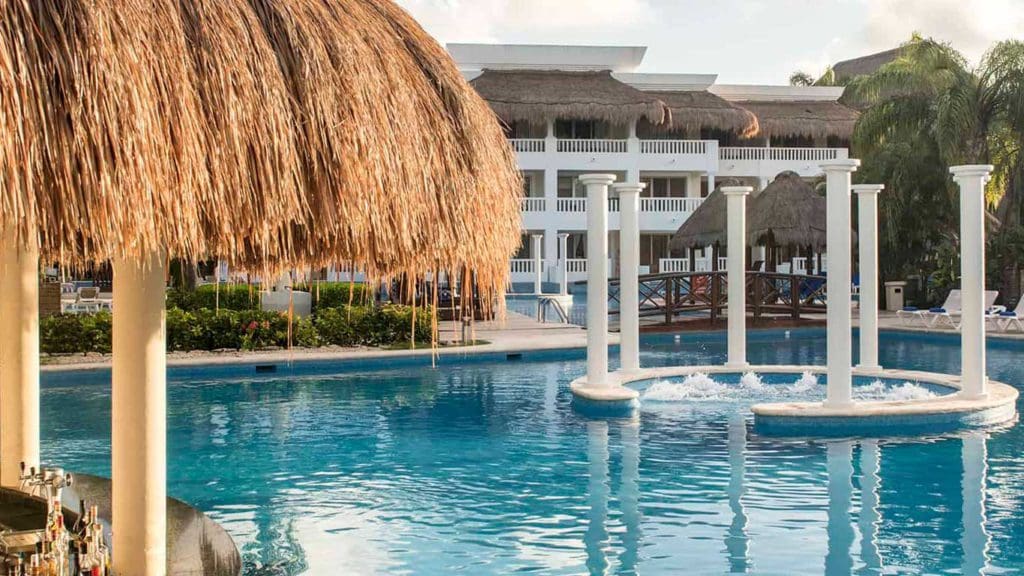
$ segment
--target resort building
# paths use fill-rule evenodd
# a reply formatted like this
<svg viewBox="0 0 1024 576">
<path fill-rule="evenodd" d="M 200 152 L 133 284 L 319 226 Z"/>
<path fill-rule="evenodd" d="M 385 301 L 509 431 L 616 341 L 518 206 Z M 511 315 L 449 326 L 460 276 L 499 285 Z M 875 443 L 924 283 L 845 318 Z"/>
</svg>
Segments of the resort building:
<svg viewBox="0 0 1024 576">
<path fill-rule="evenodd" d="M 448 49 L 465 76 L 500 117 L 516 153 L 524 184 L 521 250 L 511 262 L 513 286 L 528 291 L 537 278 L 535 255 L 540 254 L 542 283 L 557 284 L 565 272 L 570 282 L 586 278 L 586 197 L 577 177 L 583 173 L 610 173 L 619 181 L 646 183 L 640 199 L 640 273 L 724 269 L 724 262 L 712 262 L 710 249 L 690 254 L 672 252 L 671 237 L 723 178 L 761 190 L 782 172 L 792 171 L 809 180 L 821 177 L 820 163 L 849 157 L 848 144 L 858 112 L 839 103 L 843 87 L 821 87 L 719 84 L 715 74 L 638 73 L 646 47 L 449 44 Z M 618 275 L 618 198 L 609 198 L 610 271 Z M 803 260 L 781 264 L 798 270 Z"/>
</svg>

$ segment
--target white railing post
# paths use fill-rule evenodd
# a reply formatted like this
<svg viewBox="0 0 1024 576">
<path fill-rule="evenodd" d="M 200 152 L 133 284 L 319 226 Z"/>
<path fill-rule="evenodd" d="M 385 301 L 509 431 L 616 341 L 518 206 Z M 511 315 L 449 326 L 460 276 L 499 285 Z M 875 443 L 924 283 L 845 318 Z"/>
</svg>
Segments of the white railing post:
<svg viewBox="0 0 1024 576">
<path fill-rule="evenodd" d="M 615 179 L 613 174 L 584 174 L 579 177 L 581 183 L 586 187 L 588 204 L 587 211 L 587 349 L 587 386 L 608 386 L 608 246 L 607 231 L 608 216 L 607 207 L 608 189 Z"/>
<path fill-rule="evenodd" d="M 746 294 L 745 271 L 746 236 L 746 198 L 753 189 L 748 186 L 726 186 L 721 189 L 727 200 L 727 247 L 729 254 L 727 263 L 728 277 L 728 354 L 727 367 L 740 369 L 747 367 L 746 352 Z"/>
<path fill-rule="evenodd" d="M 881 369 L 878 358 L 878 223 L 877 209 L 878 194 L 884 189 L 884 185 L 863 184 L 851 187 L 858 197 L 858 226 L 860 294 L 859 298 L 860 336 L 860 358 L 859 369 L 866 371 L 877 371 Z"/>
<path fill-rule="evenodd" d="M 851 176 L 860 164 L 860 160 L 852 159 L 841 161 L 832 161 L 821 164 L 827 179 L 827 248 L 836 258 L 828 277 L 827 324 L 827 391 L 825 406 L 832 408 L 845 408 L 852 405 L 852 352 L 850 343 L 852 334 L 851 309 Z"/>
<path fill-rule="evenodd" d="M 618 193 L 620 209 L 620 357 L 620 370 L 626 374 L 640 371 L 639 356 L 639 286 L 638 275 L 640 259 L 639 252 L 639 223 L 638 206 L 639 194 L 647 185 L 642 183 L 620 183 L 613 186 Z"/>
<path fill-rule="evenodd" d="M 27 244 L 19 243 L 17 233 L 11 228 L 3 233 L 0 248 L 0 313 L 6 322 L 0 334 L 0 427 L 0 483 L 5 487 L 16 488 L 20 485 L 21 464 L 38 468 L 40 455 L 39 324 L 39 254 L 33 239 Z"/>
<path fill-rule="evenodd" d="M 984 303 L 985 269 L 984 189 L 993 169 L 992 165 L 966 165 L 950 167 L 950 171 L 960 190 L 961 291 L 962 299 L 961 340 L 962 358 L 961 395 L 967 398 L 984 398 L 987 394 Z"/>
<path fill-rule="evenodd" d="M 534 285 L 534 294 L 539 295 L 543 294 L 542 283 L 543 264 L 542 257 L 542 250 L 543 234 L 534 234 L 530 236 L 532 238 Z"/>
</svg>

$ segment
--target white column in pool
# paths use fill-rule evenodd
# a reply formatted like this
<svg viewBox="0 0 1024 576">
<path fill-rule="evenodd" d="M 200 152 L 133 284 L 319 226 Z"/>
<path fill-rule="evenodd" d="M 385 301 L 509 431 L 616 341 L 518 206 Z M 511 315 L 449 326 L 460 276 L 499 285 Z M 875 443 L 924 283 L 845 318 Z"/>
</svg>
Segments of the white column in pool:
<svg viewBox="0 0 1024 576">
<path fill-rule="evenodd" d="M 984 398 L 987 394 L 984 303 L 985 272 L 984 188 L 993 169 L 992 165 L 966 165 L 950 167 L 950 171 L 960 189 L 961 245 L 961 285 L 962 307 L 961 330 L 962 368 L 962 396 L 968 398 Z"/>
<path fill-rule="evenodd" d="M 988 553 L 990 538 L 986 529 L 986 513 L 985 500 L 987 469 L 986 456 L 987 452 L 985 434 L 979 431 L 972 431 L 963 437 L 962 456 L 963 473 L 962 480 L 962 529 L 961 543 L 963 552 L 961 574 L 982 574 L 987 572 L 989 560 Z"/>
<path fill-rule="evenodd" d="M 878 218 L 877 208 L 878 195 L 885 187 L 880 184 L 864 184 L 851 187 L 858 197 L 858 222 L 860 297 L 859 301 L 860 333 L 860 358 L 859 369 L 866 371 L 876 371 L 881 370 L 878 359 Z"/>
<path fill-rule="evenodd" d="M 746 293 L 745 272 L 746 250 L 746 198 L 753 189 L 748 186 L 726 186 L 721 189 L 727 200 L 727 247 L 729 256 L 727 260 L 728 280 L 728 353 L 727 366 L 731 368 L 744 368 L 748 365 L 746 355 Z"/>
<path fill-rule="evenodd" d="M 568 294 L 567 286 L 568 284 L 568 262 L 567 241 L 569 234 L 565 233 L 558 233 L 559 247 L 559 251 L 561 255 L 561 266 L 560 289 L 560 294 L 564 296 Z"/>
<path fill-rule="evenodd" d="M 151 252 L 142 261 L 118 259 L 113 260 L 114 282 L 114 311 L 112 333 L 112 492 L 113 568 L 123 576 L 162 576 L 166 570 L 166 355 L 165 332 L 165 256 Z"/>
<path fill-rule="evenodd" d="M 639 357 L 639 284 L 638 280 L 639 258 L 639 194 L 647 185 L 642 183 L 619 183 L 612 187 L 618 192 L 620 205 L 620 356 L 620 368 L 623 373 L 635 373 L 640 370 Z"/>
<path fill-rule="evenodd" d="M 852 442 L 843 440 L 829 443 L 826 449 L 828 484 L 828 508 L 827 519 L 828 549 L 823 574 L 851 574 L 853 566 L 851 550 L 855 537 L 851 515 L 853 484 Z"/>
<path fill-rule="evenodd" d="M 824 406 L 838 408 L 852 406 L 852 358 L 851 341 L 852 333 L 851 310 L 851 175 L 861 163 L 856 158 L 826 162 L 821 165 L 827 180 L 827 247 L 829 255 L 827 320 L 827 395 Z"/>
<path fill-rule="evenodd" d="M 588 483 L 589 520 L 585 538 L 585 547 L 587 555 L 586 564 L 591 574 L 605 574 L 609 565 L 605 552 L 608 542 L 608 533 L 607 526 L 609 490 L 609 463 L 608 422 L 599 420 L 587 422 L 589 478 Z"/>
<path fill-rule="evenodd" d="M 532 234 L 532 240 L 533 244 L 532 248 L 533 252 L 534 276 L 534 293 L 540 296 L 543 292 L 542 282 L 543 280 L 543 260 L 542 256 L 543 246 L 543 240 L 544 236 L 541 234 Z"/>
<path fill-rule="evenodd" d="M 28 468 L 39 466 L 39 272 L 39 254 L 33 238 L 29 245 L 19 242 L 15 230 L 7 230 L 0 241 L 0 316 L 6 320 L 5 330 L 0 331 L 0 484 L 6 487 L 18 487 L 22 461 Z"/>
<path fill-rule="evenodd" d="M 882 563 L 878 548 L 878 533 L 881 520 L 879 509 L 880 467 L 880 448 L 877 440 L 866 440 L 861 442 L 860 465 L 862 477 L 861 484 L 861 511 L 858 520 L 861 536 L 861 560 L 867 568 L 873 569 L 875 574 L 881 569 Z"/>
<path fill-rule="evenodd" d="M 613 174 L 585 174 L 578 177 L 587 190 L 587 264 L 588 270 L 586 323 L 587 321 L 587 386 L 605 386 L 609 385 L 608 374 L 608 244 L 607 234 L 608 208 L 608 189 L 615 179 Z"/>
</svg>

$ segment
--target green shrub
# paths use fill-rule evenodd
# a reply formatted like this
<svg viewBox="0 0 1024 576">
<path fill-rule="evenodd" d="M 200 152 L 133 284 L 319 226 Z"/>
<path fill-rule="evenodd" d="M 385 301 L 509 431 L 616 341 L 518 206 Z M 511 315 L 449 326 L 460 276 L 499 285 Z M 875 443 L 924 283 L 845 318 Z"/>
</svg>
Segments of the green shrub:
<svg viewBox="0 0 1024 576">
<path fill-rule="evenodd" d="M 42 352 L 51 354 L 84 353 L 90 352 L 109 353 L 111 349 L 112 318 L 109 312 L 103 311 L 95 314 L 83 315 L 63 314 L 40 318 L 40 348 Z"/>
<path fill-rule="evenodd" d="M 198 286 L 194 291 L 176 288 L 168 291 L 167 296 L 167 309 L 178 308 L 187 311 L 194 311 L 202 309 L 219 310 L 260 310 L 260 293 L 259 288 L 255 286 L 232 284 L 223 284 L 219 286 L 212 284 Z"/>
<path fill-rule="evenodd" d="M 318 310 L 314 320 L 314 324 L 324 343 L 342 346 L 353 346 L 357 345 L 376 346 L 409 341 L 412 330 L 413 309 L 408 306 L 386 305 L 381 307 L 365 306 L 345 306 Z M 416 313 L 415 339 L 421 342 L 431 340 L 431 312 L 418 309 Z"/>
<path fill-rule="evenodd" d="M 372 292 L 369 286 L 361 283 L 341 282 L 298 283 L 293 287 L 297 290 L 309 291 L 312 296 L 312 306 L 314 313 L 319 309 L 344 307 L 349 305 L 356 306 L 368 305 L 373 303 Z"/>
</svg>

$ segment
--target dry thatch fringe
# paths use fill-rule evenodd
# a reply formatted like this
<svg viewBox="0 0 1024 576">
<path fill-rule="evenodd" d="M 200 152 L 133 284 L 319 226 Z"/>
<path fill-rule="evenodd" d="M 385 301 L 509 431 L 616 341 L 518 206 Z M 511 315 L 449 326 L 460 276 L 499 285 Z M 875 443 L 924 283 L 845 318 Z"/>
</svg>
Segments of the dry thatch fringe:
<svg viewBox="0 0 1024 576">
<path fill-rule="evenodd" d="M 812 247 L 816 250 L 825 249 L 827 236 L 826 199 L 817 192 L 795 172 L 785 171 L 776 176 L 772 183 L 749 201 L 747 230 L 748 242 L 752 245 L 765 245 L 769 243 L 778 246 Z"/>
<path fill-rule="evenodd" d="M 790 136 L 820 138 L 837 137 L 846 140 L 850 139 L 859 114 L 856 110 L 833 101 L 760 102 L 746 101 L 735 104 L 756 114 L 760 127 L 760 133 L 767 137 L 785 137 Z"/>
<path fill-rule="evenodd" d="M 432 269 L 473 269 L 478 285 L 500 295 L 508 279 L 507 260 L 518 245 L 520 176 L 496 118 L 461 76 L 445 52 L 402 9 L 384 0 L 0 0 L 0 226 L 17 226 L 22 240 L 37 240 L 45 259 L 74 264 L 136 255 L 157 248 L 191 260 L 216 256 L 268 278 L 281 269 L 351 261 L 381 280 L 402 272 L 418 276 Z"/>
<path fill-rule="evenodd" d="M 613 124 L 626 124 L 644 118 L 657 125 L 670 121 L 671 113 L 658 96 L 638 90 L 613 78 L 610 72 L 518 71 L 486 70 L 472 81 L 472 85 L 489 103 L 502 120 L 509 123 L 519 120 L 542 124 L 549 120 L 568 118 L 587 118 L 603 120 Z"/>
<path fill-rule="evenodd" d="M 758 118 L 748 110 L 735 106 L 718 96 L 705 91 L 648 91 L 664 101 L 671 112 L 671 123 L 651 127 L 653 131 L 668 130 L 683 130 L 688 133 L 699 135 L 702 128 L 736 132 L 741 138 L 754 138 L 759 132 Z"/>
<path fill-rule="evenodd" d="M 728 178 L 718 182 L 716 187 L 693 213 L 680 227 L 671 239 L 670 244 L 671 249 L 679 251 L 692 248 L 700 248 L 727 243 L 727 199 L 720 189 L 724 186 L 735 186 L 741 184 L 737 179 Z"/>
</svg>

